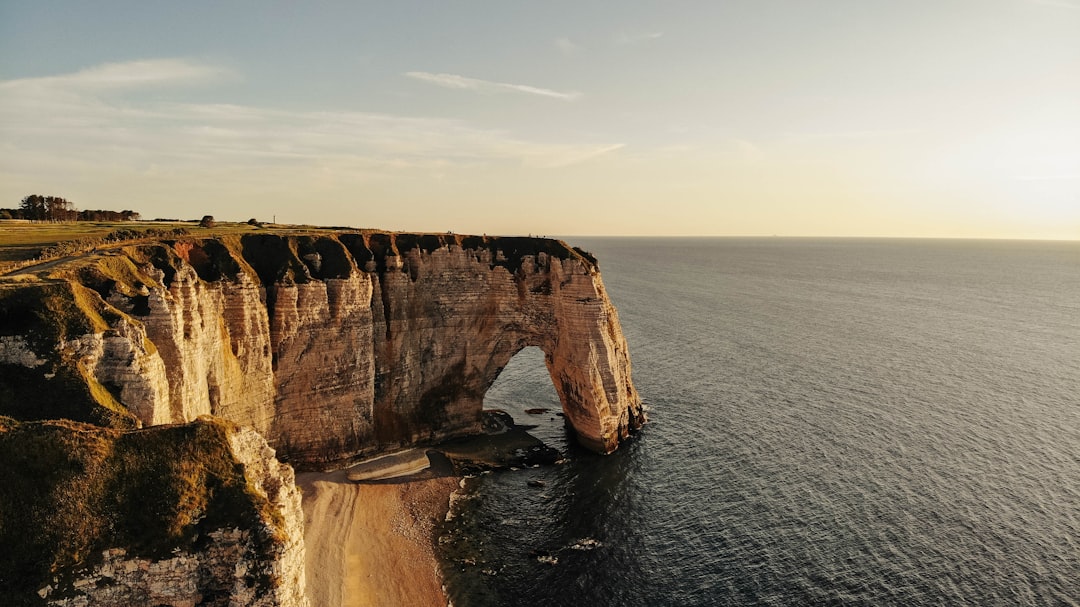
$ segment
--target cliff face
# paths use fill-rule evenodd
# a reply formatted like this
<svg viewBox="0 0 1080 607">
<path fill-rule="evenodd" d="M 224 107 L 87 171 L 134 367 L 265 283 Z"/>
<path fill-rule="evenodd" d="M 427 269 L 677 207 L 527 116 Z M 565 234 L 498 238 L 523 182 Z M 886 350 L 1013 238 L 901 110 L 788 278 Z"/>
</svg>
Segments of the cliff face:
<svg viewBox="0 0 1080 607">
<path fill-rule="evenodd" d="M 167 240 L 114 249 L 0 281 L 0 417 L 0 488 L 0 587 L 0 594 L 18 604 L 89 605 L 305 605 L 302 511 L 291 467 L 274 456 L 307 467 L 327 467 L 367 453 L 479 431 L 483 396 L 513 355 L 528 345 L 541 348 L 564 411 L 583 445 L 608 453 L 644 420 L 619 322 L 592 256 L 554 240 L 375 233 L 318 233 Z"/>
<path fill-rule="evenodd" d="M 0 452 L 6 465 L 0 468 L 0 538 L 6 548 L 0 556 L 0 593 L 8 604 L 45 604 L 61 606 L 193 605 L 306 606 L 302 510 L 291 467 L 277 462 L 271 449 L 255 431 L 208 419 L 181 426 L 166 426 L 127 432 L 67 421 L 20 423 L 0 417 Z"/>
<path fill-rule="evenodd" d="M 169 241 L 130 247 L 72 268 L 59 268 L 39 286 L 55 288 L 70 317 L 58 328 L 47 312 L 0 290 L 0 311 L 29 319 L 25 325 L 5 328 L 0 340 L 0 393 L 21 399 L 26 389 L 52 390 L 58 372 L 67 372 L 65 382 L 86 404 L 81 419 L 121 418 L 128 412 L 143 425 L 190 421 L 202 414 L 213 414 L 258 430 L 285 459 L 314 468 L 379 450 L 476 431 L 484 393 L 513 355 L 526 346 L 540 346 L 566 415 L 584 446 L 608 453 L 645 419 L 630 376 L 630 360 L 615 310 L 606 294 L 594 259 L 553 240 L 374 233 L 297 235 L 255 235 L 217 239 Z M 53 417 L 48 411 L 6 411 L 9 415 L 32 419 Z"/>
</svg>

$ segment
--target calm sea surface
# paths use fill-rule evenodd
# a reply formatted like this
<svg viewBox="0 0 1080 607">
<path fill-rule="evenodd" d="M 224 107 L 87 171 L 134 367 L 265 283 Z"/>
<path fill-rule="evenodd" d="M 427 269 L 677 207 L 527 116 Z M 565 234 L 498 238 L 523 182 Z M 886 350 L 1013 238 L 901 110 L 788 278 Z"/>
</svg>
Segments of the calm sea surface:
<svg viewBox="0 0 1080 607">
<path fill-rule="evenodd" d="M 629 343 L 636 385 L 650 409 L 651 424 L 615 454 L 603 458 L 575 450 L 557 416 L 524 414 L 526 408 L 560 406 L 538 350 L 527 350 L 515 357 L 486 398 L 485 407 L 507 409 L 521 424 L 538 424 L 534 433 L 569 454 L 568 464 L 494 473 L 470 479 L 440 542 L 454 606 L 558 605 L 1080 605 L 1080 243 L 965 241 L 766 239 L 576 239 L 572 241 L 596 254 Z"/>
</svg>

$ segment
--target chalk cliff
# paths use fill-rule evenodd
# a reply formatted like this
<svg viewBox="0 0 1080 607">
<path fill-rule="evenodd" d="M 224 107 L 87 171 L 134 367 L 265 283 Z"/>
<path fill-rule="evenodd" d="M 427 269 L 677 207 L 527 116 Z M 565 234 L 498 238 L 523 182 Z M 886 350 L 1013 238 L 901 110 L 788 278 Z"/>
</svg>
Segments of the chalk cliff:
<svg viewBox="0 0 1080 607">
<path fill-rule="evenodd" d="M 54 269 L 36 283 L 0 286 L 0 311 L 28 321 L 5 328 L 0 340 L 0 392 L 15 402 L 62 385 L 67 394 L 60 416 L 48 406 L 13 405 L 0 411 L 25 420 L 64 417 L 97 423 L 143 425 L 184 422 L 209 413 L 258 430 L 285 460 L 304 467 L 330 466 L 370 452 L 477 431 L 483 395 L 512 356 L 526 346 L 540 346 L 566 416 L 584 446 L 608 453 L 645 419 L 630 374 L 630 359 L 615 310 L 607 296 L 594 258 L 555 240 L 356 232 L 289 235 L 266 234 L 157 242 L 122 248 L 107 255 Z M 49 297 L 12 297 L 15 288 L 49 291 Z M 64 311 L 62 318 L 50 318 L 45 302 Z"/>
<path fill-rule="evenodd" d="M 60 606 L 197 605 L 306 606 L 302 500 L 289 466 L 278 462 L 264 440 L 253 430 L 208 418 L 180 426 L 166 426 L 127 432 L 64 420 L 22 423 L 0 417 L 0 535 L 5 547 L 0 556 L 0 593 L 7 605 L 44 604 Z"/>
<path fill-rule="evenodd" d="M 540 347 L 566 416 L 583 446 L 608 453 L 645 421 L 616 311 L 607 296 L 594 258 L 557 240 L 369 232 L 310 231 L 148 241 L 36 268 L 0 281 L 0 541 L 8 548 L 0 560 L 0 590 L 17 604 L 94 605 L 158 604 L 305 605 L 302 515 L 290 465 L 325 469 L 371 453 L 479 431 L 483 396 L 512 356 L 526 346 Z"/>
</svg>

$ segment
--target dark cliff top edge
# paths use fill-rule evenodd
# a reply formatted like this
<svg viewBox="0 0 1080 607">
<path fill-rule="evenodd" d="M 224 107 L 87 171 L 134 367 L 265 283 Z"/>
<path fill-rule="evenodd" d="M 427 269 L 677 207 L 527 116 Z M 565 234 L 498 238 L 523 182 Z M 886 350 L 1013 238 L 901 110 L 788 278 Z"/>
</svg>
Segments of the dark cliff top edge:
<svg viewBox="0 0 1080 607">
<path fill-rule="evenodd" d="M 35 272 L 40 265 L 58 266 L 100 252 L 135 245 L 168 244 L 190 263 L 186 253 L 196 247 L 195 258 L 219 259 L 228 249 L 229 257 L 245 259 L 262 279 L 274 278 L 282 264 L 295 266 L 311 259 L 316 254 L 331 266 L 328 272 L 315 272 L 312 277 L 335 277 L 345 269 L 335 265 L 336 252 L 344 248 L 362 271 L 370 260 L 382 270 L 388 257 L 405 256 L 415 251 L 429 254 L 441 248 L 455 246 L 466 250 L 487 251 L 495 264 L 516 272 L 525 257 L 536 257 L 543 253 L 558 260 L 577 259 L 589 269 L 597 269 L 597 259 L 588 252 L 558 239 L 535 236 L 502 236 L 461 234 L 450 232 L 406 232 L 353 228 L 220 223 L 213 227 L 205 228 L 187 223 L 125 222 L 123 228 L 107 231 L 112 225 L 66 226 L 61 230 L 47 224 L 19 225 L 10 233 L 0 234 L 0 273 Z M 223 268 L 207 268 L 209 278 L 236 275 L 246 264 L 223 261 Z M 38 246 L 36 258 L 28 257 L 26 251 Z M 22 258 L 5 256 L 5 252 L 18 253 Z M 267 271 L 259 271 L 256 265 L 265 267 Z"/>
<path fill-rule="evenodd" d="M 384 274 L 391 268 L 412 274 L 416 271 L 415 256 L 430 255 L 441 249 L 458 247 L 486 261 L 492 269 L 502 267 L 512 273 L 520 271 L 527 258 L 538 259 L 543 255 L 556 260 L 575 259 L 590 271 L 597 271 L 596 259 L 586 251 L 572 247 L 560 240 L 535 237 L 478 236 L 447 233 L 417 233 L 366 231 L 275 230 L 259 233 L 229 234 L 153 239 L 128 249 L 129 254 L 155 266 L 164 272 L 166 282 L 170 282 L 180 260 L 192 266 L 203 280 L 214 281 L 245 273 L 256 275 L 262 284 L 287 283 L 346 278 L 356 269 Z"/>
</svg>

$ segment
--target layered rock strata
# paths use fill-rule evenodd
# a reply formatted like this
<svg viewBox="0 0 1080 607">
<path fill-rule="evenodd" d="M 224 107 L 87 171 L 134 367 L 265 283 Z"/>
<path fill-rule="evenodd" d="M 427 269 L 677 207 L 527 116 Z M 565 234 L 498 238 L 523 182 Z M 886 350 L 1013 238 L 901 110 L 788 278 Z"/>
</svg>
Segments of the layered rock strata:
<svg viewBox="0 0 1080 607">
<path fill-rule="evenodd" d="M 555 240 L 354 232 L 314 232 L 158 241 L 109 250 L 0 281 L 0 417 L 0 471 L 0 542 L 9 548 L 0 558 L 0 593 L 18 604 L 92 605 L 305 605 L 302 515 L 291 468 L 276 457 L 306 468 L 328 468 L 367 454 L 479 431 L 483 396 L 512 356 L 526 346 L 539 346 L 567 418 L 583 445 L 606 454 L 645 421 L 616 311 L 607 296 L 594 258 Z"/>
<path fill-rule="evenodd" d="M 142 425 L 182 422 L 210 413 L 259 430 L 283 458 L 305 467 L 323 467 L 376 451 L 477 431 L 484 394 L 513 355 L 526 346 L 540 346 L 566 415 L 581 443 L 599 452 L 610 452 L 644 420 L 617 314 L 607 296 L 594 258 L 557 240 L 354 232 L 287 236 L 268 234 L 170 241 L 130 247 L 75 267 L 55 269 L 46 279 L 70 295 L 69 316 L 87 315 L 53 327 L 42 310 L 8 305 L 14 314 L 33 319 L 29 327 L 5 327 L 7 346 L 0 348 L 0 395 L 7 376 L 48 391 L 56 373 L 67 369 L 67 382 L 89 386 L 78 391 L 93 411 L 82 416 L 87 422 L 128 413 Z M 30 416 L 51 417 L 46 410 Z"/>
</svg>

